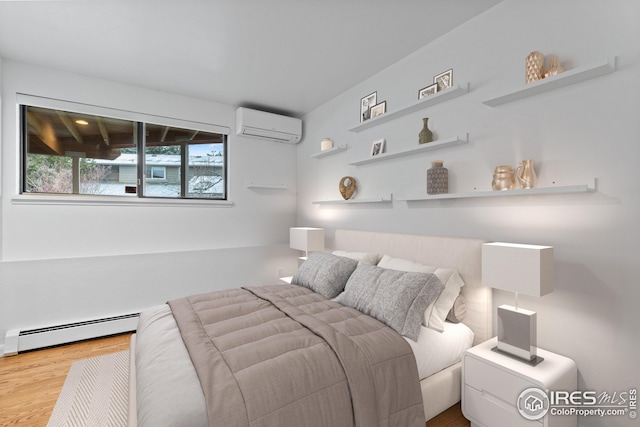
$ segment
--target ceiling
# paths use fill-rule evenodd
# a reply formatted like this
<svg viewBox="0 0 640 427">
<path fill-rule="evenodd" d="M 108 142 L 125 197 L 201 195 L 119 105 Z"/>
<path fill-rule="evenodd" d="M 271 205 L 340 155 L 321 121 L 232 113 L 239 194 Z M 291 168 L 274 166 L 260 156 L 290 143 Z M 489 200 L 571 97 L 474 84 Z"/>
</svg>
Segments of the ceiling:
<svg viewBox="0 0 640 427">
<path fill-rule="evenodd" d="M 0 57 L 138 86 L 239 106 L 245 106 L 298 116 L 303 115 L 496 4 L 502 0 L 78 0 L 74 1 L 0 1 Z"/>
</svg>

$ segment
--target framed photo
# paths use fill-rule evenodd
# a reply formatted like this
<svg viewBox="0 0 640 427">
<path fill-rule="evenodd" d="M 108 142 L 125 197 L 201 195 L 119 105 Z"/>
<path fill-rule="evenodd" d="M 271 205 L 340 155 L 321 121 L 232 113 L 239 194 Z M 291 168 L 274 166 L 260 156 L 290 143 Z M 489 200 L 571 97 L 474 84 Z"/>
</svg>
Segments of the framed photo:
<svg viewBox="0 0 640 427">
<path fill-rule="evenodd" d="M 434 78 L 434 83 L 437 84 L 438 91 L 440 91 L 447 88 L 452 86 L 453 82 L 452 74 L 453 70 L 451 69 L 447 71 L 437 75 Z"/>
<path fill-rule="evenodd" d="M 385 152 L 385 139 L 379 139 L 381 140 L 377 140 L 372 143 L 371 152 L 371 156 L 376 156 Z"/>
<path fill-rule="evenodd" d="M 370 108 L 370 117 L 373 118 L 380 115 L 385 113 L 386 111 L 386 101 L 383 101 L 375 105 Z"/>
<path fill-rule="evenodd" d="M 438 90 L 438 85 L 437 83 L 433 83 L 433 84 L 419 90 L 418 100 L 428 96 L 435 94 Z"/>
<path fill-rule="evenodd" d="M 361 99 L 360 110 L 360 122 L 364 122 L 370 118 L 370 110 L 372 106 L 376 105 L 377 101 L 377 91 Z"/>
</svg>

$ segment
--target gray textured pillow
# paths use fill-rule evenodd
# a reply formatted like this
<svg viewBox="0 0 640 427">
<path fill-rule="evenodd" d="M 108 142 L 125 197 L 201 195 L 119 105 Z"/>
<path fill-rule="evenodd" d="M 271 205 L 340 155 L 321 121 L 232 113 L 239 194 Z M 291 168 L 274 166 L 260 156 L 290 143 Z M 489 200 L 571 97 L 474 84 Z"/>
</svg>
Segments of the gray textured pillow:
<svg viewBox="0 0 640 427">
<path fill-rule="evenodd" d="M 404 272 L 382 268 L 360 263 L 350 277 L 345 287 L 345 291 L 334 300 L 340 303 L 352 307 L 381 321 L 405 337 L 417 341 L 425 310 L 440 294 L 444 290 L 444 286 L 435 274 L 412 272 Z"/>
<path fill-rule="evenodd" d="M 297 285 L 306 287 L 324 296 L 329 299 L 333 298 L 343 291 L 350 276 L 358 264 L 358 261 L 352 259 L 321 252 L 314 252 L 308 258 L 298 269 L 292 279 L 291 283 Z"/>
</svg>

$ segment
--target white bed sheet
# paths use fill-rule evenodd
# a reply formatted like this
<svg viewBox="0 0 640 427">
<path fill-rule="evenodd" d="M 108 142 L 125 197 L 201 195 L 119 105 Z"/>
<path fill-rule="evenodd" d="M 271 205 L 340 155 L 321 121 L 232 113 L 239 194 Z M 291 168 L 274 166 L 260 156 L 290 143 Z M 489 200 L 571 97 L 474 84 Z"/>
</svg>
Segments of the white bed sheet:
<svg viewBox="0 0 640 427">
<path fill-rule="evenodd" d="M 209 425 L 204 397 L 195 369 L 192 364 L 187 350 L 183 343 L 180 333 L 169 306 L 165 304 L 145 311 L 141 313 L 136 336 L 136 350 L 135 359 L 137 424 L 129 423 L 141 427 L 180 427 L 184 426 L 195 427 L 205 427 Z"/>
<path fill-rule="evenodd" d="M 460 361 L 464 352 L 472 346 L 474 338 L 474 333 L 469 327 L 462 323 L 457 323 L 445 322 L 444 332 L 439 332 L 429 328 L 422 326 L 417 342 L 411 340 L 405 337 L 405 340 L 410 344 L 415 356 L 418 368 L 419 375 L 421 380 L 454 364 Z"/>
</svg>

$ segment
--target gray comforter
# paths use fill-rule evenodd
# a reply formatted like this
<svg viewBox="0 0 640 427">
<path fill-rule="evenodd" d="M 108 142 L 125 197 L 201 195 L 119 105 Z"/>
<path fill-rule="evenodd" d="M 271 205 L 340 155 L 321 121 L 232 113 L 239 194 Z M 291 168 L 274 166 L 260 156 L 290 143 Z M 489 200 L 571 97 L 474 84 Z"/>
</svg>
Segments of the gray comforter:
<svg viewBox="0 0 640 427">
<path fill-rule="evenodd" d="M 411 348 L 401 336 L 380 322 L 355 310 L 331 301 L 305 288 L 293 284 L 228 290 L 174 300 L 169 303 L 204 391 L 210 427 L 268 426 L 287 427 L 392 426 L 403 427 L 424 426 L 424 414 L 416 364 Z"/>
</svg>

